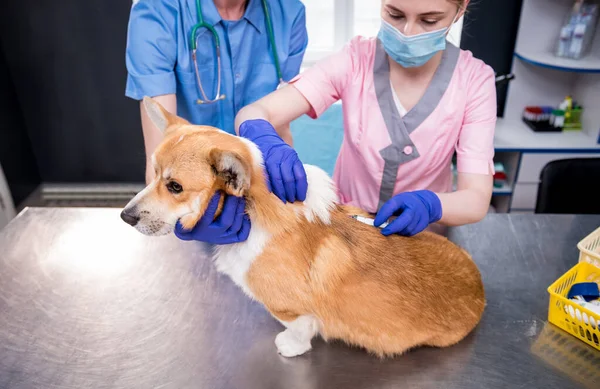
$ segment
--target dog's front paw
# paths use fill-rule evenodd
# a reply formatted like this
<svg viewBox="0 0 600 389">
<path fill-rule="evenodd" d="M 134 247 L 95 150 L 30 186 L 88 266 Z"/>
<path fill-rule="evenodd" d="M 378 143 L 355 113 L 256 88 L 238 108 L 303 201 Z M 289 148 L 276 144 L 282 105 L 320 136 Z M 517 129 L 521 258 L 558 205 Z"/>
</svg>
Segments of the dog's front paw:
<svg viewBox="0 0 600 389">
<path fill-rule="evenodd" d="M 292 357 L 297 356 L 303 354 L 311 349 L 311 345 L 310 341 L 303 341 L 299 339 L 289 330 L 285 330 L 277 335 L 275 339 L 275 343 L 277 347 L 279 354 L 285 357 Z"/>
</svg>

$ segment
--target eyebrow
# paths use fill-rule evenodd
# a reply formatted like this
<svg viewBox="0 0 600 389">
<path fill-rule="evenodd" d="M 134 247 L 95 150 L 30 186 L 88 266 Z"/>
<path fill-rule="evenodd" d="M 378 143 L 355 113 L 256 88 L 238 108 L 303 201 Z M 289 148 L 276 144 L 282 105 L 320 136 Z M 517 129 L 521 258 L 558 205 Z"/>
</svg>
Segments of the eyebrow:
<svg viewBox="0 0 600 389">
<path fill-rule="evenodd" d="M 439 11 L 431 11 L 424 13 L 418 15 L 421 16 L 438 16 L 445 15 L 445 12 Z M 387 5 L 387 7 L 391 10 L 395 12 L 401 13 L 405 13 L 403 11 L 391 5 Z"/>
<path fill-rule="evenodd" d="M 170 168 L 166 168 L 162 173 L 162 178 L 166 180 L 170 180 L 171 178 L 171 174 L 172 172 Z"/>
</svg>

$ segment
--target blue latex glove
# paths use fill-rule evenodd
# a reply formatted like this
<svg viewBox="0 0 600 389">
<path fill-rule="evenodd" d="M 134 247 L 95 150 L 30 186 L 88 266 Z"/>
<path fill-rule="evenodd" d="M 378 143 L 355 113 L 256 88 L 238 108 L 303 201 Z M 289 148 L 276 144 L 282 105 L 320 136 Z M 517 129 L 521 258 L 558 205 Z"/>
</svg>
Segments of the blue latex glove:
<svg viewBox="0 0 600 389">
<path fill-rule="evenodd" d="M 396 234 L 407 236 L 412 236 L 417 234 L 427 228 L 429 224 L 434 223 L 440 220 L 442 216 L 442 208 L 440 200 L 436 194 L 428 190 L 401 193 L 393 197 L 385 203 L 378 212 L 374 221 L 374 225 L 378 227 L 388 220 L 392 215 L 399 216 L 387 226 L 380 231 L 385 235 Z"/>
<path fill-rule="evenodd" d="M 304 201 L 306 198 L 307 187 L 308 185 L 305 170 L 295 150 L 291 147 L 279 136 L 274 128 L 268 121 L 260 119 L 248 120 L 242 123 L 239 128 L 240 136 L 248 139 L 257 145 L 263 156 L 264 162 L 267 172 L 267 185 L 271 191 L 284 202 Z"/>
<path fill-rule="evenodd" d="M 222 212 L 216 220 L 214 220 L 220 197 L 220 193 L 218 191 L 211 199 L 204 214 L 192 230 L 184 230 L 180 223 L 178 222 L 174 231 L 176 236 L 181 239 L 187 241 L 195 240 L 218 245 L 237 243 L 247 240 L 250 230 L 251 225 L 249 217 L 245 212 L 245 199 L 233 196 L 226 196 L 223 207 Z"/>
</svg>

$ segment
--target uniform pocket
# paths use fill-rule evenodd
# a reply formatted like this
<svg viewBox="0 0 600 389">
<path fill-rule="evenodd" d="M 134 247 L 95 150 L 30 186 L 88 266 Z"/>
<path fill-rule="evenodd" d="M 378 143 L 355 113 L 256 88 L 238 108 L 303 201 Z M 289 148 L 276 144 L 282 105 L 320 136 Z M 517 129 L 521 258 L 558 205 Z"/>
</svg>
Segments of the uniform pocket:
<svg viewBox="0 0 600 389">
<path fill-rule="evenodd" d="M 198 87 L 195 72 L 176 70 L 177 86 L 177 99 L 178 113 L 180 113 L 188 120 L 199 125 L 209 125 L 219 127 L 221 123 L 220 118 L 222 114 L 223 106 L 227 102 L 221 101 L 216 103 L 206 104 L 198 104 L 197 101 L 204 98 Z M 212 100 L 215 96 L 216 86 L 213 82 L 214 76 L 210 71 L 205 71 L 200 73 L 203 88 L 207 98 Z M 224 93 L 223 86 L 220 93 Z"/>
<path fill-rule="evenodd" d="M 179 89 L 183 94 L 196 100 L 198 98 L 204 98 L 202 95 L 198 86 L 196 71 L 188 71 L 176 70 L 176 75 Z M 199 70 L 201 84 L 207 99 L 212 99 L 215 97 L 217 89 L 216 76 L 213 69 L 201 68 Z M 222 83 L 220 94 L 224 93 L 223 85 Z"/>
<path fill-rule="evenodd" d="M 195 71 L 186 71 L 176 70 L 176 76 L 179 83 L 188 85 L 192 84 L 196 84 L 196 76 Z"/>
</svg>

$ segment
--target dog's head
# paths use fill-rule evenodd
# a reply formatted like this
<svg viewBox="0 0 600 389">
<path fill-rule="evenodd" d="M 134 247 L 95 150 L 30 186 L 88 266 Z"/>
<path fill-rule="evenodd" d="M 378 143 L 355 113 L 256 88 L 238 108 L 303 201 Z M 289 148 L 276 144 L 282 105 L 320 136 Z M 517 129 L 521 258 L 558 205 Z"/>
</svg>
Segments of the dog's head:
<svg viewBox="0 0 600 389">
<path fill-rule="evenodd" d="M 120 215 L 122 219 L 143 234 L 156 236 L 172 233 L 178 220 L 185 229 L 191 229 L 202 216 L 211 198 L 217 191 L 236 196 L 245 196 L 249 190 L 255 164 L 262 164 L 255 159 L 260 157 L 260 153 L 256 153 L 248 142 L 212 127 L 193 125 L 181 118 L 168 112 L 156 101 L 147 97 L 143 99 L 145 108 L 151 120 L 164 133 L 164 138 L 151 157 L 155 173 L 154 180 L 128 203 Z M 219 206 L 218 216 L 222 205 L 223 197 Z"/>
</svg>

